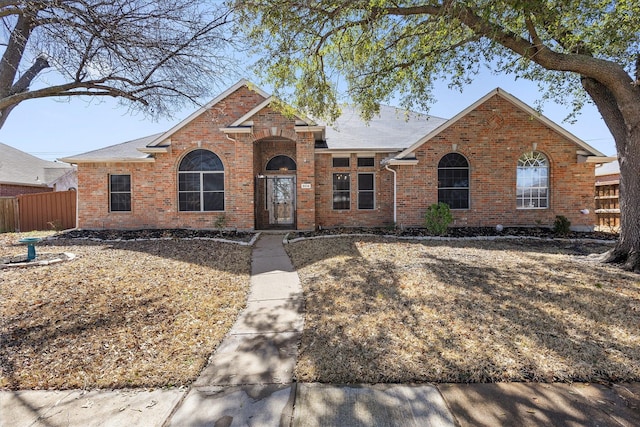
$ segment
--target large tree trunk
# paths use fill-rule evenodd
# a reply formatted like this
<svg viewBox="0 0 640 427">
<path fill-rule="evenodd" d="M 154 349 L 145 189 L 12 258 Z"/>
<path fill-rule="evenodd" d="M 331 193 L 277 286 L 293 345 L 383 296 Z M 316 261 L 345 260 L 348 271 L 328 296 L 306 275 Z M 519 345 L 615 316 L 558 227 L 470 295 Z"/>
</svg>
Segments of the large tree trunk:
<svg viewBox="0 0 640 427">
<path fill-rule="evenodd" d="M 619 240 L 615 248 L 610 251 L 605 258 L 605 261 L 610 262 L 622 263 L 626 270 L 640 272 L 640 145 L 640 129 L 636 128 L 630 132 L 630 137 L 626 144 L 624 152 L 618 152 L 621 173 L 620 186 L 621 231 Z"/>
<path fill-rule="evenodd" d="M 616 142 L 616 148 L 620 165 L 620 238 L 615 247 L 606 254 L 603 258 L 605 262 L 621 263 L 625 270 L 640 272 L 640 97 L 636 88 L 630 85 L 629 90 L 637 96 L 637 101 L 623 112 L 612 92 L 597 80 L 589 78 L 582 78 L 582 85 L 595 103 Z"/>
<path fill-rule="evenodd" d="M 620 165 L 620 204 L 621 218 L 620 237 L 616 246 L 603 257 L 604 262 L 622 263 L 624 269 L 633 271 L 640 272 L 640 94 L 637 87 L 628 84 L 628 90 L 637 98 L 636 102 L 631 103 L 622 111 L 616 98 L 610 90 L 595 79 L 583 78 L 582 83 L 584 88 L 594 101 L 597 107 L 614 138 Z"/>
</svg>

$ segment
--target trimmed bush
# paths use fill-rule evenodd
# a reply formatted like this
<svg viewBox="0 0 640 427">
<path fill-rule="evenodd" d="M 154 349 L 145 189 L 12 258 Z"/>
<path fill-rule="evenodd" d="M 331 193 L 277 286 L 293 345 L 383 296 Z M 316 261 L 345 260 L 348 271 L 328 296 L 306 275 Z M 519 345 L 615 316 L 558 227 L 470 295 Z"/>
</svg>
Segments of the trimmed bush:
<svg viewBox="0 0 640 427">
<path fill-rule="evenodd" d="M 446 233 L 448 227 L 451 223 L 454 220 L 449 207 L 446 203 L 439 202 L 441 203 L 430 205 L 425 214 L 425 225 L 429 233 L 435 235 L 442 235 Z"/>
<path fill-rule="evenodd" d="M 556 215 L 553 228 L 554 233 L 560 235 L 565 235 L 569 234 L 570 230 L 571 223 L 569 219 L 562 215 Z"/>
</svg>

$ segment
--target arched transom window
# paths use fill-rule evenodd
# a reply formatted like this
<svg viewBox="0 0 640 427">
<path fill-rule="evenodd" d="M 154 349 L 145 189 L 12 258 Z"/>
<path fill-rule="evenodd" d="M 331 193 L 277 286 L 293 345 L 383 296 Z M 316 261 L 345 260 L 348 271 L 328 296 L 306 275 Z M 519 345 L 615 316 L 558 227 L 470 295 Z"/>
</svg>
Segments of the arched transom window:
<svg viewBox="0 0 640 427">
<path fill-rule="evenodd" d="M 294 160 L 290 157 L 285 155 L 277 155 L 269 160 L 266 166 L 266 171 L 296 171 L 296 164 Z"/>
<path fill-rule="evenodd" d="M 529 209 L 548 208 L 549 204 L 549 164 L 546 156 L 539 152 L 526 152 L 518 159 L 517 170 L 517 181 L 516 188 L 517 208 L 522 209 Z"/>
<path fill-rule="evenodd" d="M 214 153 L 210 151 L 202 149 L 197 149 L 187 154 L 182 160 L 179 166 L 178 179 L 178 185 L 179 211 L 224 211 L 224 167 L 219 157 Z"/>
<path fill-rule="evenodd" d="M 449 205 L 450 209 L 469 209 L 469 164 L 466 158 L 460 154 L 456 153 L 449 153 L 442 158 L 438 165 L 438 202 L 443 202 Z"/>
</svg>

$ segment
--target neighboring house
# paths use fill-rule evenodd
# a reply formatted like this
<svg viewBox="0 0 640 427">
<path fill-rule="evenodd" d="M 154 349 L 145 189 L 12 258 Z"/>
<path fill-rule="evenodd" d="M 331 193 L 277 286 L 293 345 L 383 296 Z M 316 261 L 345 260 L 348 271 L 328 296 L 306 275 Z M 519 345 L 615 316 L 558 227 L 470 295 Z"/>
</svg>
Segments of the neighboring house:
<svg viewBox="0 0 640 427">
<path fill-rule="evenodd" d="M 619 203 L 620 189 L 620 172 L 618 160 L 596 168 L 595 173 L 596 178 L 595 189 L 595 211 L 597 218 L 597 225 L 599 229 L 607 231 L 610 230 L 618 230 L 620 226 L 620 207 Z"/>
<path fill-rule="evenodd" d="M 450 120 L 384 107 L 370 123 L 365 123 L 350 108 L 331 126 L 301 115 L 285 117 L 273 104 L 275 99 L 243 79 L 189 117 L 166 132 L 60 160 L 78 165 L 79 183 L 78 227 L 87 229 L 144 228 L 214 228 L 219 225 L 244 230 L 280 228 L 306 230 L 322 227 L 351 226 L 422 226 L 425 211 L 432 203 L 445 202 L 453 209 L 454 226 L 519 226 L 552 225 L 556 215 L 565 215 L 576 229 L 592 229 L 595 222 L 593 189 L 595 164 L 612 160 L 504 91 L 496 88 Z"/>
<path fill-rule="evenodd" d="M 5 144 L 0 143 L 0 196 L 14 196 L 25 194 L 38 193 L 56 191 L 62 191 L 77 187 L 77 176 L 75 168 L 69 164 L 47 161 L 28 154 Z"/>
</svg>

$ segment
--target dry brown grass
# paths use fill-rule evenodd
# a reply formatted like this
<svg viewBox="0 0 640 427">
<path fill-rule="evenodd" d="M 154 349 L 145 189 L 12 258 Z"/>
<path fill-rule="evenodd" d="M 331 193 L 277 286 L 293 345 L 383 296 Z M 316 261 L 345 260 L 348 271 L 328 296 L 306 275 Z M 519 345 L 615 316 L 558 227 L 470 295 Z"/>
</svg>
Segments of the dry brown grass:
<svg viewBox="0 0 640 427">
<path fill-rule="evenodd" d="M 614 266 L 600 264 L 587 254 L 605 252 L 607 245 L 538 241 L 489 241 L 413 242 L 366 238 L 342 238 L 307 240 L 288 245 L 287 249 L 300 275 L 305 292 L 306 320 L 296 372 L 297 380 L 336 383 L 418 382 L 579 381 L 640 381 L 640 275 L 621 271 Z"/>
<path fill-rule="evenodd" d="M 197 376 L 212 352 L 230 328 L 246 300 L 250 274 L 250 248 L 203 240 L 173 240 L 106 243 L 72 240 L 59 240 L 38 245 L 37 252 L 72 252 L 78 256 L 74 260 L 50 266 L 0 270 L 0 388 L 19 389 L 145 387 L 188 384 Z M 26 252 L 25 246 L 12 246 L 21 236 L 14 234 L 0 235 L 0 251 L 4 257 Z"/>
</svg>

